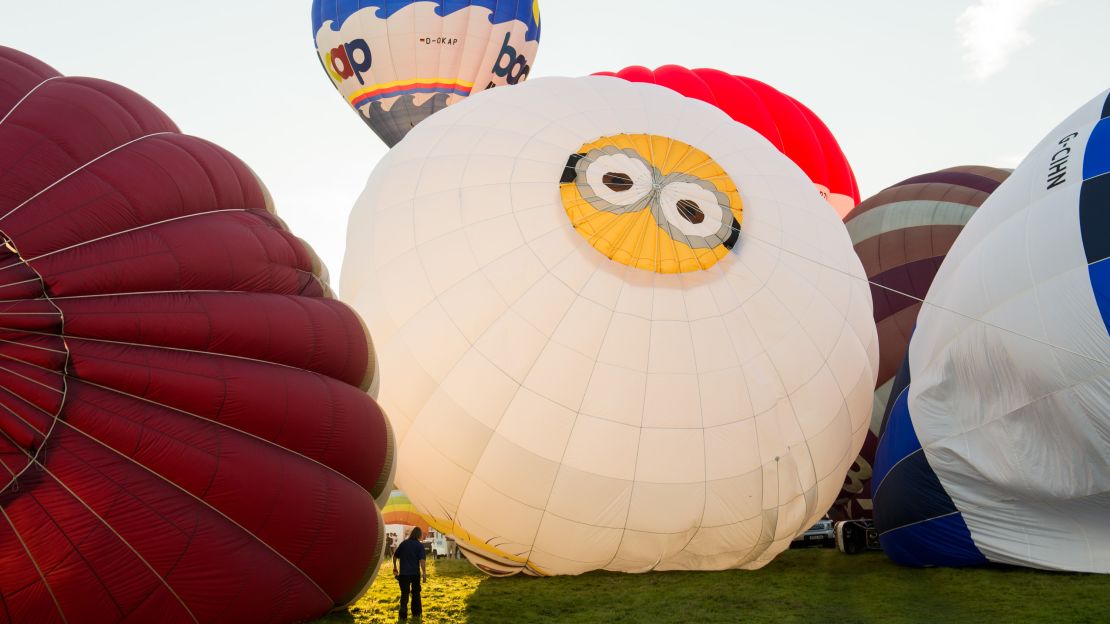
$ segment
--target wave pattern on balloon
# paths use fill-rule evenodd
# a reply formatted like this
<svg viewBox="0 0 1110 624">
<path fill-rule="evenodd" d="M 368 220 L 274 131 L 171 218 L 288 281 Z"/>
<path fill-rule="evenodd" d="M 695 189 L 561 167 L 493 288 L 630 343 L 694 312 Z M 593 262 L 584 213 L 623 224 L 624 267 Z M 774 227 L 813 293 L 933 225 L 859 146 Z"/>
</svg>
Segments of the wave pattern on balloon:
<svg viewBox="0 0 1110 624">
<path fill-rule="evenodd" d="M 867 430 L 877 353 L 868 286 L 842 223 L 800 172 L 766 140 L 713 107 L 660 87 L 598 76 L 541 80 L 477 96 L 427 119 L 379 163 L 351 215 L 341 293 L 363 315 L 377 342 L 385 386 L 380 399 L 398 429 L 398 484 L 437 530 L 453 535 L 468 558 L 490 574 L 575 574 L 597 569 L 626 570 L 761 568 L 830 507 Z"/>
<path fill-rule="evenodd" d="M 528 78 L 540 39 L 539 1 L 533 0 L 313 0 L 312 27 L 318 57 L 333 85 L 363 120 L 390 148 L 398 142 L 419 122 L 442 109 L 483 90 L 516 84 Z"/>
<path fill-rule="evenodd" d="M 375 575 L 382 549 L 382 529 L 374 497 L 388 495 L 392 464 L 391 435 L 383 415 L 364 390 L 373 382 L 374 356 L 360 321 L 349 308 L 331 298 L 315 254 L 274 215 L 266 190 L 245 164 L 212 143 L 182 134 L 166 115 L 132 91 L 102 80 L 65 77 L 30 56 L 0 46 L 0 444 L 0 622 L 229 622 L 309 619 L 354 599 Z"/>
</svg>

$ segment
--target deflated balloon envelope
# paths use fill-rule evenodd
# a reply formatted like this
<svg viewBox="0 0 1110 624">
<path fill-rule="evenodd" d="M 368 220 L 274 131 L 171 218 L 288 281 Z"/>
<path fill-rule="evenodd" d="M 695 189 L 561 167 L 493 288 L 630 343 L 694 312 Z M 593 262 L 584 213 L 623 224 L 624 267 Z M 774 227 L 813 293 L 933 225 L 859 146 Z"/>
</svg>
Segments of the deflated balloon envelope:
<svg viewBox="0 0 1110 624">
<path fill-rule="evenodd" d="M 836 139 L 819 117 L 797 100 L 758 80 L 707 68 L 689 69 L 676 65 L 666 65 L 653 70 L 639 66 L 630 66 L 615 73 L 603 72 L 597 74 L 614 76 L 635 82 L 645 82 L 667 87 L 686 96 L 701 100 L 720 108 L 733 119 L 757 131 L 803 170 L 826 200 L 843 216 L 859 203 L 860 197 L 854 174 Z"/>
<path fill-rule="evenodd" d="M 35 58 L 0 47 L 0 300 L 0 605 L 0 622 L 147 622 L 288 621 L 311 619 L 354 599 L 374 576 L 382 548 L 382 528 L 374 497 L 388 493 L 392 463 L 391 436 L 381 411 L 365 391 L 374 378 L 374 356 L 361 323 L 349 308 L 331 298 L 314 253 L 275 217 L 265 189 L 245 164 L 214 144 L 182 134 L 162 112 L 132 91 L 102 80 L 63 77 Z"/>
<path fill-rule="evenodd" d="M 849 473 L 842 492 L 831 512 L 836 519 L 872 518 L 871 476 L 879 430 L 895 376 L 906 355 L 906 349 L 924 297 L 949 248 L 978 207 L 1009 175 L 1011 171 L 981 166 L 959 166 L 913 177 L 885 189 L 867 199 L 845 216 L 845 224 L 871 285 L 875 321 L 879 338 L 879 365 L 870 430 L 860 454 Z"/>
<path fill-rule="evenodd" d="M 914 565 L 969 565 L 988 561 L 1049 569 L 1110 573 L 1110 386 L 1110 279 L 1106 276 L 1110 246 L 1110 91 L 1083 106 L 1051 132 L 979 208 L 950 250 L 930 288 L 909 347 L 905 374 L 895 383 L 876 456 L 874 481 L 875 519 L 884 549 L 896 562 Z"/>
<path fill-rule="evenodd" d="M 351 215 L 342 296 L 364 315 L 377 341 L 385 384 L 380 398 L 399 432 L 398 484 L 436 529 L 454 535 L 467 557 L 490 573 L 574 574 L 596 569 L 620 570 L 757 568 L 767 563 L 830 507 L 867 430 L 877 353 L 868 287 L 843 225 L 800 171 L 761 136 L 710 106 L 660 87 L 604 77 L 547 78 L 477 96 L 427 119 L 380 162 Z"/>
<path fill-rule="evenodd" d="M 312 0 L 312 28 L 318 56 L 333 85 L 373 131 L 391 148 L 415 125 L 437 111 L 478 92 L 499 86 L 514 85 L 526 79 L 534 62 L 540 35 L 539 0 Z"/>
</svg>

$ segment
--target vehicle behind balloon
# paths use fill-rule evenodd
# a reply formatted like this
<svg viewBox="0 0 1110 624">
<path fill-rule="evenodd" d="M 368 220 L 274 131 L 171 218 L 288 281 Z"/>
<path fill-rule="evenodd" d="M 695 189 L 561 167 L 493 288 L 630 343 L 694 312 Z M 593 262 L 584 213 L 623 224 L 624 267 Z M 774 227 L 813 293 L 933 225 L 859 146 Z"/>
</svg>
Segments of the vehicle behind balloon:
<svg viewBox="0 0 1110 624">
<path fill-rule="evenodd" d="M 792 546 L 804 546 L 819 545 L 824 548 L 833 546 L 836 540 L 833 523 L 828 517 L 824 517 L 803 533 L 794 538 L 792 542 Z"/>
<path fill-rule="evenodd" d="M 834 526 L 835 544 L 839 551 L 846 554 L 856 554 L 868 550 L 882 550 L 874 524 L 872 519 L 856 519 L 836 522 Z"/>
</svg>

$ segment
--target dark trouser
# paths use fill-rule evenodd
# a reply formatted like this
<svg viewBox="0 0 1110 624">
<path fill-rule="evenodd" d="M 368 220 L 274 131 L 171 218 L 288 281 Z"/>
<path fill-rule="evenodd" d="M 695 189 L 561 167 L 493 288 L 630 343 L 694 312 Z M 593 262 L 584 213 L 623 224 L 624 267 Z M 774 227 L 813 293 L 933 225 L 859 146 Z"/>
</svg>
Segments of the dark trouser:
<svg viewBox="0 0 1110 624">
<path fill-rule="evenodd" d="M 400 586 L 400 594 L 399 617 L 404 620 L 407 616 L 408 608 L 408 600 L 411 593 L 412 603 L 411 610 L 414 617 L 418 617 L 422 614 L 420 574 L 412 574 L 410 575 L 400 575 L 396 577 Z"/>
</svg>

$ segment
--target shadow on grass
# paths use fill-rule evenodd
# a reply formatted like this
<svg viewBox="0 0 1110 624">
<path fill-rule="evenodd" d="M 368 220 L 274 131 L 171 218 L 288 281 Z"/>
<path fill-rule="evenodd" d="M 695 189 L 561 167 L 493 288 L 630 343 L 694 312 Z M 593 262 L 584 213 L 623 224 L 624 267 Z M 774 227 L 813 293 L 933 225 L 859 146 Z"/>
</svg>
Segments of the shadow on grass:
<svg viewBox="0 0 1110 624">
<path fill-rule="evenodd" d="M 314 621 L 314 624 L 354 624 L 357 620 L 350 610 L 344 610 L 331 613 L 319 619 Z"/>
</svg>

